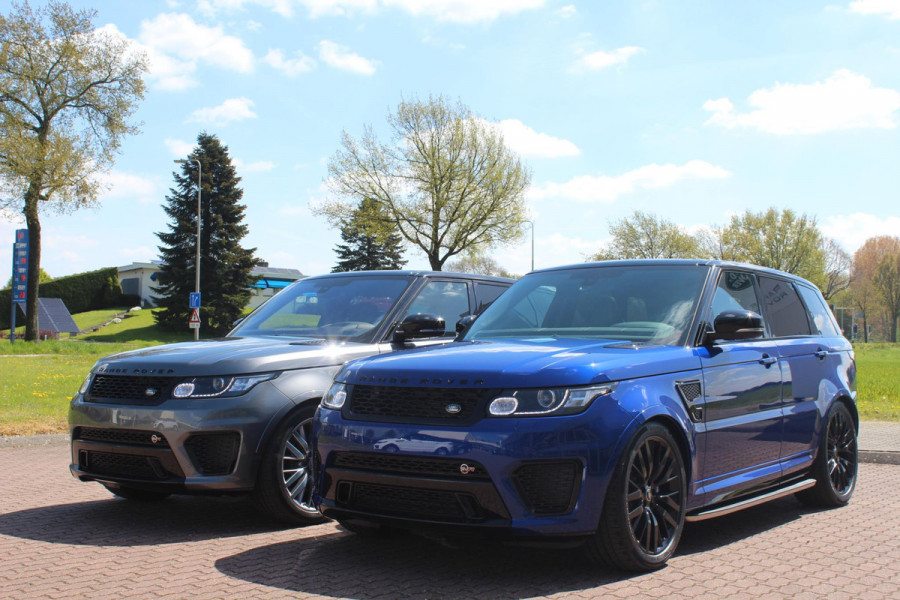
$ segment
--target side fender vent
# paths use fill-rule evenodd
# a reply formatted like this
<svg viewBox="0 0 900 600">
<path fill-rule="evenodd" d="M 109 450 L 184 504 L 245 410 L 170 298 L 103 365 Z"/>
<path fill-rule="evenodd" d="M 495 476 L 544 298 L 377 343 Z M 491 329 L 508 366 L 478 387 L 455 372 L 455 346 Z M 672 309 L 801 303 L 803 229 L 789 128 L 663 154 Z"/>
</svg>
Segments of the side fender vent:
<svg viewBox="0 0 900 600">
<path fill-rule="evenodd" d="M 698 403 L 702 396 L 702 386 L 700 380 L 686 380 L 682 381 L 676 381 L 675 385 L 692 421 L 697 422 L 702 421 L 704 416 L 703 405 Z"/>
</svg>

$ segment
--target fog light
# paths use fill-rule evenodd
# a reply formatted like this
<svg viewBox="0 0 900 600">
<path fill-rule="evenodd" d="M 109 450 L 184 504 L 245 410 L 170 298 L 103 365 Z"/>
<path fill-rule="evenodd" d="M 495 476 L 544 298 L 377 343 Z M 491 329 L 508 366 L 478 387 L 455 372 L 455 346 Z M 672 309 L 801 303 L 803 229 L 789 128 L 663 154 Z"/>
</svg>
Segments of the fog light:
<svg viewBox="0 0 900 600">
<path fill-rule="evenodd" d="M 507 416 L 514 413 L 518 407 L 518 400 L 513 397 L 497 397 L 489 404 L 489 414 L 496 416 Z"/>
<path fill-rule="evenodd" d="M 181 398 L 190 397 L 193 393 L 195 388 L 195 384 L 191 382 L 192 383 L 182 383 L 176 386 L 173 392 L 173 396 L 177 398 Z"/>
</svg>

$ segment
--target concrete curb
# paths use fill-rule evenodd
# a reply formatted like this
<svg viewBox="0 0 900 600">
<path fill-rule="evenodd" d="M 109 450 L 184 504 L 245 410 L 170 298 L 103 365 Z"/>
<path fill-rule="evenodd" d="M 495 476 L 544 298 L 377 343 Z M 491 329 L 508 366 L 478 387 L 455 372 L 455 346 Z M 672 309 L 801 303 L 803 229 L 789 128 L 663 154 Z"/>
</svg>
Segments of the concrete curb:
<svg viewBox="0 0 900 600">
<path fill-rule="evenodd" d="M 866 463 L 900 465 L 900 452 L 894 451 L 858 450 L 859 462 Z"/>
<path fill-rule="evenodd" d="M 15 447 L 26 447 L 69 443 L 69 434 L 65 433 L 59 434 L 46 434 L 18 436 L 0 436 L 0 448 Z"/>
</svg>

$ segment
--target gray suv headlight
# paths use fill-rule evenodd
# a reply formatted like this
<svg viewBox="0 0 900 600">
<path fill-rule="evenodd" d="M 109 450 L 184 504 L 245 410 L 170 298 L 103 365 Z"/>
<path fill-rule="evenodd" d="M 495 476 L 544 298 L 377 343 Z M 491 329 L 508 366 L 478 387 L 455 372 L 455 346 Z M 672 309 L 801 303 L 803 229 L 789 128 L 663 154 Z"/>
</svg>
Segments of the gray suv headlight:
<svg viewBox="0 0 900 600">
<path fill-rule="evenodd" d="M 570 388 L 552 388 L 505 390 L 490 402 L 488 408 L 488 415 L 495 417 L 564 415 L 576 414 L 585 410 L 595 398 L 611 394 L 616 386 L 615 382 L 597 386 Z"/>
<path fill-rule="evenodd" d="M 176 398 L 206 398 L 239 396 L 249 391 L 259 383 L 276 378 L 279 373 L 266 373 L 233 377 L 228 376 L 199 377 L 186 379 L 175 387 L 171 395 Z"/>
</svg>

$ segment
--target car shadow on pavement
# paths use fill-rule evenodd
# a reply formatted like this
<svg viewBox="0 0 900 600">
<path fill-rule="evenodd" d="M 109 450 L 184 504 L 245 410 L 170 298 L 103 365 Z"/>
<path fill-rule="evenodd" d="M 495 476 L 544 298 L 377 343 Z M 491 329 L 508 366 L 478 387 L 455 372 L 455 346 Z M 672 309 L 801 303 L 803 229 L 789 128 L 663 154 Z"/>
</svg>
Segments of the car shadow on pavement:
<svg viewBox="0 0 900 600">
<path fill-rule="evenodd" d="M 578 548 L 572 549 L 517 547 L 494 542 L 469 540 L 452 548 L 415 535 L 405 535 L 384 539 L 369 538 L 339 531 L 328 535 L 273 544 L 217 560 L 216 568 L 225 575 L 249 582 L 303 594 L 356 598 L 362 600 L 381 598 L 484 598 L 501 599 L 551 595 L 562 592 L 593 588 L 630 578 L 633 574 L 611 571 L 590 564 Z"/>
<path fill-rule="evenodd" d="M 225 575 L 246 581 L 298 593 L 361 599 L 414 597 L 481 598 L 507 598 L 538 597 L 598 588 L 641 575 L 616 571 L 591 564 L 580 547 L 564 549 L 505 545 L 497 542 L 468 541 L 456 547 L 449 547 L 415 535 L 378 539 L 340 532 L 264 546 L 217 560 L 216 568 Z M 695 554 L 730 544 L 779 527 L 800 518 L 808 511 L 791 498 L 716 519 L 687 525 L 676 557 Z"/>
<path fill-rule="evenodd" d="M 800 519 L 804 514 L 816 511 L 805 507 L 793 498 L 784 498 L 728 515 L 708 520 L 686 524 L 676 555 L 686 555 L 700 553 L 727 545 Z"/>
<path fill-rule="evenodd" d="M 161 502 L 142 502 L 114 499 L 63 504 L 30 509 L 0 515 L 0 534 L 25 539 L 54 543 L 93 546 L 137 546 L 194 541 L 259 533 L 284 529 L 284 526 L 259 514 L 246 499 L 231 497 L 198 497 L 174 496 Z"/>
</svg>

